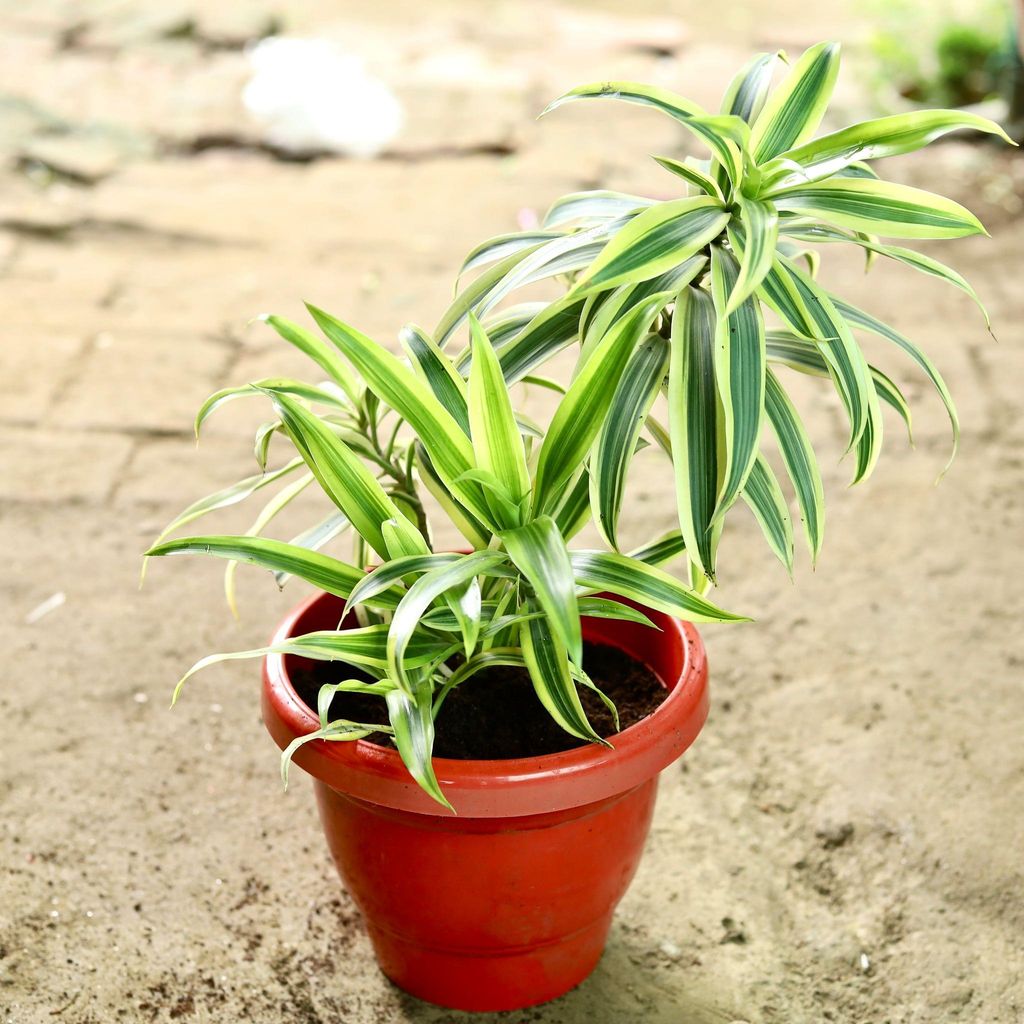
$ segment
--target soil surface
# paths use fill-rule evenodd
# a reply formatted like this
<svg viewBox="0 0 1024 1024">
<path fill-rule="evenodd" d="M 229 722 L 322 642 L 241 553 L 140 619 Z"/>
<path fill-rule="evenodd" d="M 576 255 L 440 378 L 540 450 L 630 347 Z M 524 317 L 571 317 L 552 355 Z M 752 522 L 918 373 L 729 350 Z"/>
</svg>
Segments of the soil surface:
<svg viewBox="0 0 1024 1024">
<path fill-rule="evenodd" d="M 538 756 L 573 749 L 586 744 L 560 729 L 538 699 L 526 669 L 503 665 L 483 670 L 449 692 L 435 722 L 435 755 L 443 758 L 492 760 Z M 593 729 L 604 739 L 641 721 L 661 704 L 668 692 L 653 671 L 611 645 L 585 643 L 583 668 L 597 688 L 614 704 L 619 721 L 601 698 L 589 688 L 579 687 L 581 702 Z M 357 670 L 328 662 L 311 662 L 309 668 L 298 667 L 290 676 L 297 693 L 315 713 L 320 686 L 364 676 Z M 333 696 L 327 717 L 381 726 L 389 722 L 385 702 L 381 697 L 341 692 Z M 392 745 L 391 738 L 377 732 L 367 737 L 368 741 Z"/>
<path fill-rule="evenodd" d="M 560 1001 L 521 1013 L 470 1018 L 410 1000 L 381 977 L 351 899 L 337 882 L 302 772 L 281 792 L 277 750 L 259 721 L 258 664 L 228 661 L 192 678 L 173 713 L 166 706 L 180 673 L 208 652 L 256 649 L 308 589 L 241 566 L 238 622 L 220 600 L 223 564 L 199 558 L 156 561 L 138 591 L 139 553 L 192 500 L 254 472 L 252 432 L 271 415 L 261 398 L 232 402 L 210 418 L 197 453 L 190 419 L 212 390 L 268 377 L 321 378 L 253 316 L 271 310 L 306 324 L 305 298 L 390 343 L 406 321 L 433 327 L 450 300 L 455 267 L 479 240 L 532 222 L 559 194 L 594 187 L 669 196 L 679 187 L 647 154 L 681 155 L 690 142 L 658 112 L 620 104 L 572 104 L 536 122 L 544 103 L 580 82 L 638 78 L 681 91 L 710 110 L 749 53 L 841 38 L 846 56 L 827 130 L 875 112 L 866 101 L 867 16 L 861 0 L 612 3 L 235 0 L 231 3 L 35 0 L 0 9 L 0 324 L 0 546 L 5 560 L 0 586 L 0 1020 L 14 1024 L 403 1024 L 825 1024 L 1020 1024 L 1024 1014 L 1024 606 L 1024 310 L 1021 303 L 1023 161 L 1019 153 L 955 139 L 881 165 L 886 176 L 969 203 L 993 235 L 921 247 L 971 279 L 992 316 L 996 344 L 969 298 L 906 267 L 823 249 L 822 281 L 920 343 L 945 374 L 964 427 L 957 461 L 936 488 L 950 449 L 949 421 L 918 370 L 893 347 L 865 338 L 871 359 L 903 388 L 913 406 L 915 449 L 886 407 L 886 448 L 873 479 L 850 490 L 843 411 L 822 381 L 786 373 L 824 471 L 829 514 L 823 552 L 814 572 L 802 551 L 791 583 L 742 507 L 728 520 L 715 599 L 755 622 L 701 629 L 709 654 L 712 714 L 696 745 L 664 773 L 649 845 L 594 976 Z M 267 29 L 268 14 L 295 35 L 326 34 L 363 56 L 406 105 L 406 129 L 379 159 L 282 162 L 264 147 L 240 106 L 247 43 Z M 622 542 L 628 549 L 673 526 L 673 482 L 652 450 L 631 474 Z M 249 530 L 270 489 L 197 525 L 216 533 Z M 311 492 L 267 532 L 286 540 L 327 513 Z M 548 393 L 534 389 L 520 401 L 525 415 L 544 420 Z"/>
</svg>

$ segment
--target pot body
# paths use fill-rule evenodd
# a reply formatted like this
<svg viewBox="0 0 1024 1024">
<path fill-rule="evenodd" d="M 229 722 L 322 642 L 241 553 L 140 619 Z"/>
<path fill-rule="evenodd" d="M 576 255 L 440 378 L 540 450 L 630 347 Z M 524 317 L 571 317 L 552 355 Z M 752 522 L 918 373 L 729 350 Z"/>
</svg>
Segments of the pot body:
<svg viewBox="0 0 1024 1024">
<path fill-rule="evenodd" d="M 552 999 L 574 987 L 592 971 L 602 952 L 614 909 L 636 871 L 653 812 L 659 772 L 693 741 L 707 714 L 706 665 L 698 634 L 689 626 L 648 610 L 661 631 L 614 620 L 584 620 L 585 639 L 618 646 L 653 669 L 671 692 L 654 714 L 612 738 L 614 750 L 590 745 L 555 755 L 504 761 L 435 761 L 435 774 L 459 815 L 444 812 L 411 781 L 395 751 L 369 743 L 308 743 L 301 748 L 295 761 L 313 775 L 322 825 L 339 873 L 361 911 L 383 972 L 407 992 L 443 1006 L 475 1011 L 515 1009 Z M 263 718 L 280 747 L 317 727 L 316 715 L 301 702 L 288 682 L 288 669 L 298 658 L 268 657 L 264 671 Z M 286 620 L 275 640 L 337 625 L 342 601 L 319 594 Z"/>
</svg>

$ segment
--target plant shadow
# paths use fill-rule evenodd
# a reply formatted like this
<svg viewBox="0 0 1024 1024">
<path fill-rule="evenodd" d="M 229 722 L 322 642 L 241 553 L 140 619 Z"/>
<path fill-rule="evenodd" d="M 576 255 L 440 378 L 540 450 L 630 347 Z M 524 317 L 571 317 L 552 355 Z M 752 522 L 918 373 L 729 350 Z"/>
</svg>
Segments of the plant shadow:
<svg viewBox="0 0 1024 1024">
<path fill-rule="evenodd" d="M 412 1024 L 592 1024 L 621 1024 L 639 1020 L 646 1024 L 730 1024 L 742 1021 L 743 1014 L 727 1008 L 725 1002 L 710 991 L 698 975 L 699 968 L 680 963 L 668 963 L 619 926 L 612 931 L 605 953 L 592 975 L 569 993 L 549 1003 L 521 1010 L 490 1013 L 470 1013 L 435 1007 L 404 993 L 400 994 L 401 1019 Z"/>
</svg>

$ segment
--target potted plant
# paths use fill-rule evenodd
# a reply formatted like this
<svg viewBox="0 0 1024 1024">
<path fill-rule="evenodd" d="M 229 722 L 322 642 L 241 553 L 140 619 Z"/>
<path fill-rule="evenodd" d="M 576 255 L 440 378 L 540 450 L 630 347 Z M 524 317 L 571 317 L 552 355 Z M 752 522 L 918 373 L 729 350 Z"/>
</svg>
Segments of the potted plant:
<svg viewBox="0 0 1024 1024">
<path fill-rule="evenodd" d="M 821 548 L 824 496 L 813 449 L 783 382 L 787 369 L 830 379 L 849 418 L 855 483 L 871 474 L 882 444 L 882 402 L 911 424 L 907 404 L 895 382 L 867 361 L 854 332 L 877 334 L 911 358 L 936 386 L 958 437 L 955 408 L 939 371 L 910 339 L 826 290 L 816 279 L 819 246 L 849 244 L 947 281 L 979 300 L 962 276 L 931 258 L 879 238 L 950 238 L 984 231 L 972 213 L 948 199 L 878 179 L 866 160 L 911 151 L 957 128 L 1004 134 L 994 123 L 960 111 L 926 111 L 887 117 L 816 137 L 838 70 L 838 47 L 824 43 L 806 51 L 772 90 L 779 55 L 759 54 L 734 78 L 716 115 L 660 88 L 615 82 L 577 88 L 554 103 L 606 95 L 654 107 L 696 136 L 711 154 L 706 162 L 656 157 L 677 180 L 681 195 L 664 202 L 602 190 L 559 198 L 539 229 L 489 239 L 470 254 L 460 274 L 482 271 L 460 291 L 432 334 L 410 326 L 400 334 L 403 358 L 320 309 L 308 307 L 323 337 L 274 315 L 265 322 L 313 360 L 326 381 L 263 380 L 220 391 L 202 405 L 195 429 L 224 402 L 255 395 L 275 411 L 255 437 L 260 473 L 193 504 L 173 522 L 146 555 L 198 552 L 226 558 L 229 600 L 239 561 L 271 569 L 280 585 L 297 575 L 317 591 L 288 617 L 266 649 L 207 657 L 188 672 L 227 658 L 264 658 L 263 720 L 284 754 L 312 775 L 330 850 L 363 916 L 384 971 L 407 991 L 446 1006 L 480 1010 L 520 1007 L 555 997 L 585 978 L 600 957 L 614 907 L 630 881 L 650 822 L 658 773 L 691 744 L 707 715 L 706 661 L 695 623 L 738 620 L 708 600 L 724 518 L 742 498 L 775 554 L 792 569 L 794 541 L 788 499 L 760 445 L 767 425 L 790 481 L 812 560 Z M 618 526 L 631 460 L 645 443 L 658 446 L 674 472 L 680 529 L 627 554 L 620 550 Z M 183 525 L 279 481 L 283 485 L 246 534 L 166 538 Z M 261 536 L 276 514 L 314 484 L 327 496 L 328 515 L 287 543 Z M 545 428 L 516 412 L 518 385 L 554 389 L 558 406 Z M 516 290 L 543 277 L 567 282 L 555 302 L 500 305 Z M 432 541 L 428 500 L 466 538 L 463 551 L 436 550 Z M 572 345 L 576 354 L 572 378 L 560 383 L 539 375 L 546 360 Z M 574 550 L 571 540 L 592 518 L 607 545 L 603 550 Z M 279 469 L 267 470 L 270 446 L 286 441 L 295 453 Z M 323 551 L 343 533 L 353 538 L 347 561 Z M 684 558 L 686 583 L 663 567 Z"/>
</svg>

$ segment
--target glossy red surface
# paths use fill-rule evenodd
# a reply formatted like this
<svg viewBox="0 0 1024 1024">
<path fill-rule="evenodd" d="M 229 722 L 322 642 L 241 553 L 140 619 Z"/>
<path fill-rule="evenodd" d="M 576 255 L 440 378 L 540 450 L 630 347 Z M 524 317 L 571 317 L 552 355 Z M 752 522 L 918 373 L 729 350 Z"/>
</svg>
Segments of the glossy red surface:
<svg viewBox="0 0 1024 1024">
<path fill-rule="evenodd" d="M 615 907 L 636 870 L 653 812 L 658 774 L 692 743 L 707 716 L 707 666 L 697 630 L 659 613 L 647 611 L 660 630 L 612 620 L 584 620 L 585 637 L 618 646 L 653 669 L 671 692 L 652 715 L 613 738 L 614 749 L 592 746 L 540 757 L 498 761 L 435 760 L 436 775 L 459 816 L 443 811 L 411 781 L 396 751 L 365 742 L 304 744 L 295 761 L 314 777 L 323 827 L 338 870 L 362 912 L 383 971 L 402 988 L 433 1003 L 466 1010 L 515 1009 L 554 998 L 584 980 L 599 960 Z M 299 659 L 273 655 L 264 665 L 263 712 L 266 725 L 280 747 L 317 727 L 316 717 L 291 688 L 288 671 Z M 274 640 L 336 626 L 343 602 L 325 594 L 307 600 L 282 625 Z"/>
</svg>

